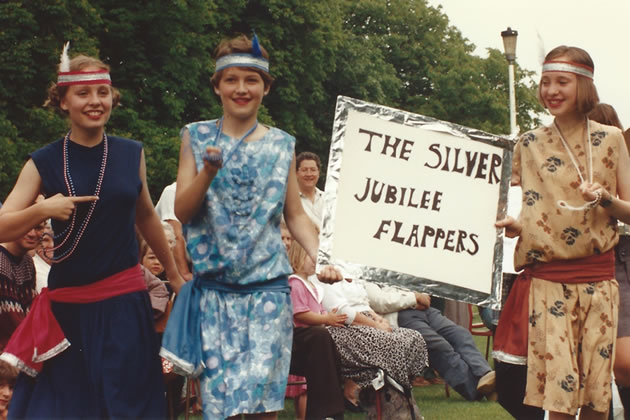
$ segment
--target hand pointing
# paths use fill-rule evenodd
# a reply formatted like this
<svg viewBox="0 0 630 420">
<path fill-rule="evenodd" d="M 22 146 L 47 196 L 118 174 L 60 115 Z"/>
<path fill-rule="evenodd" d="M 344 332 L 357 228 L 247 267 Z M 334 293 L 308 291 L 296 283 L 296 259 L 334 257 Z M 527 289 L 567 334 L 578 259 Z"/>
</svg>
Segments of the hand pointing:
<svg viewBox="0 0 630 420">
<path fill-rule="evenodd" d="M 59 220 L 68 220 L 76 207 L 76 203 L 87 202 L 92 202 L 98 200 L 99 196 L 64 196 L 61 192 L 48 198 L 40 203 L 44 206 L 49 217 Z"/>
</svg>

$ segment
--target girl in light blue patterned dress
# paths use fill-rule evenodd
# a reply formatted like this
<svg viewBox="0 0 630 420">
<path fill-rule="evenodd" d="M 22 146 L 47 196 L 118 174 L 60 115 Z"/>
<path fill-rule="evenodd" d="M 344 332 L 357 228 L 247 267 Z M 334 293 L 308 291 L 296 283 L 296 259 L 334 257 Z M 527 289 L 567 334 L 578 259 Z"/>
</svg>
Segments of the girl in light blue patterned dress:
<svg viewBox="0 0 630 420">
<path fill-rule="evenodd" d="M 193 262 L 194 280 L 185 285 L 179 294 L 163 339 L 161 355 L 172 362 L 179 371 L 189 376 L 201 375 L 201 390 L 205 419 L 221 419 L 246 414 L 255 419 L 276 419 L 276 411 L 282 410 L 291 356 L 292 330 L 292 309 L 287 278 L 291 271 L 279 226 L 283 214 L 293 237 L 316 259 L 318 237 L 316 229 L 302 208 L 298 194 L 294 150 L 295 138 L 282 130 L 257 124 L 258 109 L 273 80 L 269 74 L 267 52 L 254 40 L 242 36 L 220 43 L 216 53 L 216 69 L 212 81 L 216 93 L 221 98 L 224 115 L 221 119 L 188 124 L 183 130 L 175 204 L 176 215 L 184 225 L 188 250 Z M 325 267 L 320 274 L 321 280 L 330 282 L 341 280 L 341 274 L 332 267 Z"/>
</svg>

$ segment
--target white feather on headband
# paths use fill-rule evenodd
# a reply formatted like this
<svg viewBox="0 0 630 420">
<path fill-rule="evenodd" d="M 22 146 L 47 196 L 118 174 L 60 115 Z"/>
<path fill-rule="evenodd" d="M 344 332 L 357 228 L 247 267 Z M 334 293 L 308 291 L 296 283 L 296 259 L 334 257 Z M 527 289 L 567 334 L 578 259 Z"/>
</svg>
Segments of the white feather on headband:
<svg viewBox="0 0 630 420">
<path fill-rule="evenodd" d="M 111 85 L 111 78 L 109 72 L 106 68 L 90 71 L 78 70 L 73 72 L 70 68 L 70 60 L 68 55 L 69 41 L 65 44 L 60 58 L 59 69 L 57 80 L 57 87 L 84 84 L 104 84 Z"/>
<path fill-rule="evenodd" d="M 546 51 L 543 38 L 542 37 L 539 31 L 537 31 L 538 45 L 538 51 L 539 65 L 540 63 L 541 67 L 545 60 L 546 55 Z"/>
<path fill-rule="evenodd" d="M 69 43 L 70 42 L 65 42 L 63 50 L 60 58 L 59 71 L 61 73 L 70 72 L 70 60 L 68 55 Z"/>
</svg>

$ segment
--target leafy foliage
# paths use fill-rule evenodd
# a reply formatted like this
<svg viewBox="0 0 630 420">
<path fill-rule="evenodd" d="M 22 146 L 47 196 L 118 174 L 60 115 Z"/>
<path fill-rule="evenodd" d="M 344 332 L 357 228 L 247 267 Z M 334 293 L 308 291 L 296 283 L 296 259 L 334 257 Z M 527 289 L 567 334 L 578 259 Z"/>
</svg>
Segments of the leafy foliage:
<svg viewBox="0 0 630 420">
<path fill-rule="evenodd" d="M 260 112 L 260 121 L 277 126 L 298 137 L 297 151 L 312 150 L 326 162 L 337 95 L 343 95 L 427 115 L 495 133 L 509 132 L 507 64 L 500 51 L 490 50 L 487 59 L 472 55 L 474 47 L 448 20 L 441 10 L 429 7 L 425 0 L 192 0 L 161 0 L 130 2 L 122 0 L 32 0 L 27 2 L 11 0 L 0 3 L 0 145 L 4 158 L 0 163 L 0 199 L 7 195 L 29 153 L 63 135 L 68 126 L 61 115 L 42 107 L 48 86 L 55 79 L 59 54 L 64 41 L 71 40 L 71 53 L 95 54 L 112 66 L 112 79 L 122 93 L 122 104 L 113 114 L 107 132 L 140 140 L 145 146 L 150 190 L 154 199 L 176 176 L 180 129 L 187 122 L 218 117 L 222 109 L 209 81 L 214 67 L 213 50 L 222 38 L 255 30 L 270 53 L 272 72 L 276 80 Z M 517 68 L 518 123 L 524 131 L 537 123 L 536 85 L 529 71 Z"/>
</svg>

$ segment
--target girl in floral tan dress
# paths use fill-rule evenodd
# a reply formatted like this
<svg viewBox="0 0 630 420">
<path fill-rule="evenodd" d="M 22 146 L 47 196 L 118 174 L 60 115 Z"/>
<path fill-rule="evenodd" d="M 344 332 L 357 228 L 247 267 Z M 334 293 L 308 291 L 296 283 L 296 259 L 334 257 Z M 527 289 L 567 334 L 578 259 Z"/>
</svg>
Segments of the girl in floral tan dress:
<svg viewBox="0 0 630 420">
<path fill-rule="evenodd" d="M 612 371 L 618 312 L 618 285 L 615 279 L 614 247 L 618 240 L 617 219 L 630 222 L 630 160 L 623 136 L 619 129 L 589 121 L 587 115 L 599 101 L 593 81 L 594 65 L 588 53 L 580 48 L 561 46 L 552 50 L 545 58 L 539 90 L 539 99 L 555 118 L 552 124 L 524 134 L 514 149 L 512 184 L 522 186 L 523 207 L 518 220 L 509 217 L 496 223 L 497 227 L 506 229 L 506 236 L 519 238 L 515 253 L 515 267 L 523 270 L 513 287 L 500 319 L 495 338 L 495 358 L 501 362 L 527 366 L 524 404 L 549 410 L 551 420 L 573 418 L 578 410 L 582 419 L 605 419 L 610 404 Z M 497 371 L 497 389 L 502 380 Z"/>
</svg>

